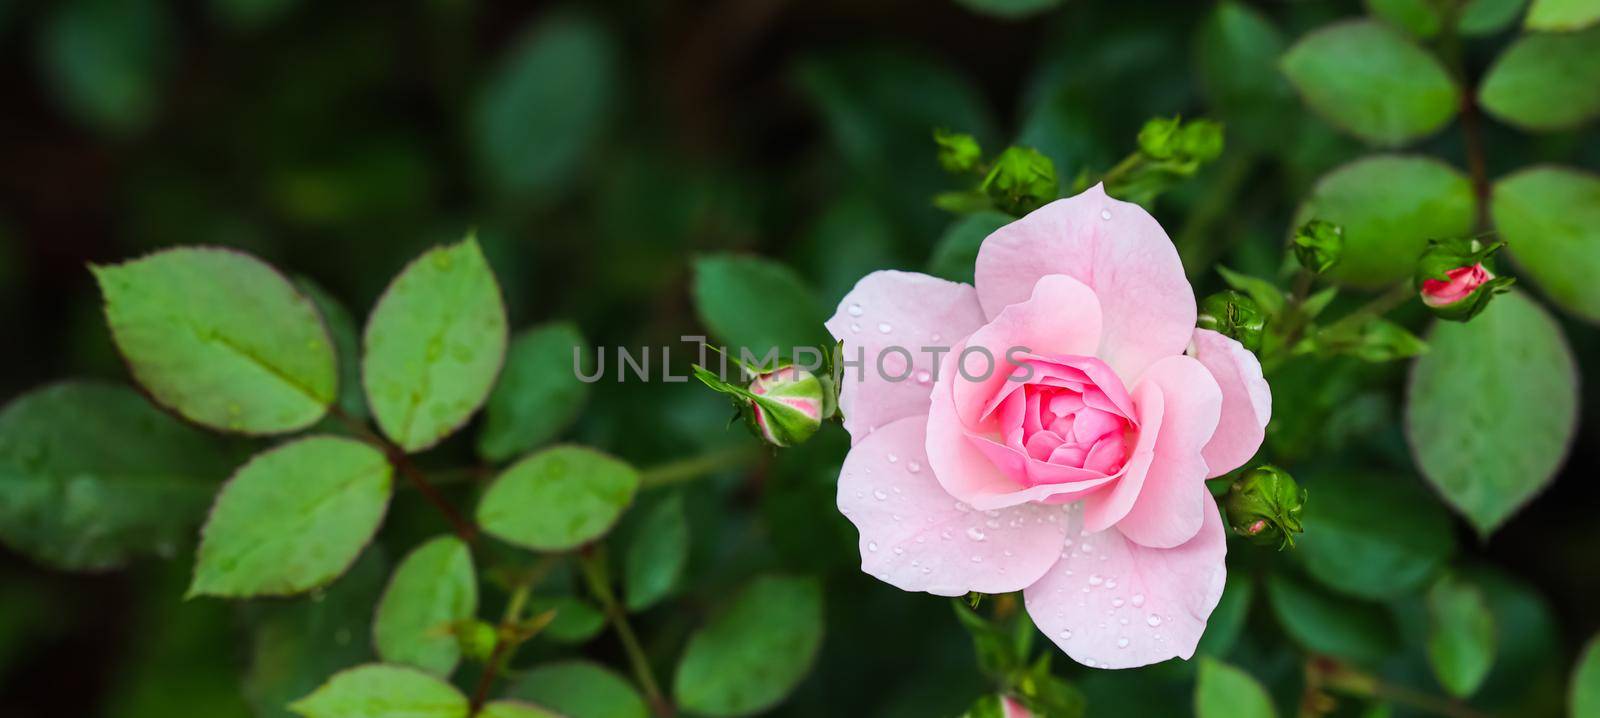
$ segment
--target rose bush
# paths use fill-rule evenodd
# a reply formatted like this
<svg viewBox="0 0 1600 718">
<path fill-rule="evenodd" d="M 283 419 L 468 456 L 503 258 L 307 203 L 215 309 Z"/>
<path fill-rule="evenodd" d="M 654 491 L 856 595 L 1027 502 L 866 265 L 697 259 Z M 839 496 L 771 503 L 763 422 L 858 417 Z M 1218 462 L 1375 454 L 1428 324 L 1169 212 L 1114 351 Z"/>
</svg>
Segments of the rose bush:
<svg viewBox="0 0 1600 718">
<path fill-rule="evenodd" d="M 882 270 L 863 277 L 826 325 L 843 346 L 844 358 L 864 360 L 843 373 L 839 406 L 853 443 L 839 480 L 838 507 L 859 529 L 863 571 L 902 589 L 944 595 L 1022 591 L 1034 623 L 1073 659 L 1093 667 L 1128 668 L 1191 654 L 1224 587 L 1224 525 L 1203 480 L 1237 469 L 1259 448 L 1270 413 L 1270 393 L 1255 356 L 1229 337 L 1195 328 L 1196 302 L 1175 248 L 1158 223 L 1140 206 L 1113 199 L 1099 187 L 1052 203 L 994 232 L 980 245 L 973 286 L 913 273 Z"/>
</svg>

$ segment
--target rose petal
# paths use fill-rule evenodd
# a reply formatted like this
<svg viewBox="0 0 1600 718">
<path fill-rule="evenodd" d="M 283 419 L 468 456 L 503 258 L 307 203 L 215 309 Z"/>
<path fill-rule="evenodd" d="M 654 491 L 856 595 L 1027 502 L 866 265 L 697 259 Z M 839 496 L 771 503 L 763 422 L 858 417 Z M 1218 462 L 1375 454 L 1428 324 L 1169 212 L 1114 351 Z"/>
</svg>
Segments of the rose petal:
<svg viewBox="0 0 1600 718">
<path fill-rule="evenodd" d="M 1117 529 L 1130 539 L 1142 545 L 1160 548 L 1172 547 L 1186 542 L 1199 531 L 1203 521 L 1203 496 L 1210 496 L 1203 482 L 1208 471 L 1200 453 L 1216 429 L 1222 402 L 1221 390 L 1203 365 L 1188 356 L 1173 356 L 1157 362 L 1140 381 L 1140 386 L 1160 386 L 1163 406 L 1162 426 L 1155 443 L 1153 459 L 1137 497 L 1127 514 L 1116 523 Z M 1100 529 L 1090 525 L 1091 532 Z"/>
<path fill-rule="evenodd" d="M 954 363 L 963 343 L 945 357 L 934 392 L 928 420 L 926 452 L 941 484 L 948 493 L 979 509 L 999 509 L 1030 501 L 1045 501 L 1060 496 L 1062 500 L 1078 498 L 1082 492 L 1105 484 L 1114 479 L 1080 469 L 1029 461 L 1024 453 L 967 431 L 955 413 L 955 405 L 944 377 L 958 375 Z M 1017 478 L 1030 471 L 1038 472 L 1039 480 L 1049 482 L 1025 488 L 1027 480 Z"/>
<path fill-rule="evenodd" d="M 1226 537 L 1215 501 L 1205 495 L 1202 528 L 1191 540 L 1175 548 L 1159 549 L 1134 544 L 1116 530 L 1082 535 L 1075 530 L 1082 519 L 1073 511 L 1069 532 L 1075 543 L 1065 548 L 1062 559 L 1024 594 L 1025 604 L 1036 626 L 1073 659 L 1085 665 L 1103 668 L 1132 668 L 1175 658 L 1190 658 L 1221 595 L 1225 576 Z"/>
<path fill-rule="evenodd" d="M 1031 360 L 1027 369 L 1011 362 L 1040 357 L 1091 356 L 1100 343 L 1101 323 L 1098 300 L 1094 292 L 1081 282 L 1065 275 L 1051 275 L 1037 281 L 1030 300 L 1009 306 L 992 321 L 970 334 L 963 347 L 952 350 L 954 372 L 941 371 L 936 381 L 941 385 L 948 384 L 959 415 L 967 426 L 974 427 L 1003 393 L 1005 384 L 1031 370 L 1037 379 L 1042 370 Z M 993 370 L 985 372 L 989 365 L 980 350 L 993 359 Z M 964 372 L 958 363 L 966 361 Z"/>
<path fill-rule="evenodd" d="M 1196 303 L 1175 247 L 1157 222 L 1141 206 L 1109 198 L 1099 184 L 1076 196 L 1055 201 L 994 232 L 981 245 L 974 270 L 978 295 L 986 316 L 997 317 L 1005 307 L 1028 299 L 1037 280 L 1053 274 L 1069 274 L 1090 287 L 1098 295 L 1104 320 L 1104 332 L 1099 351 L 1089 353 L 1103 358 L 1129 384 L 1157 359 L 1183 352 L 1195 327 Z"/>
<path fill-rule="evenodd" d="M 948 347 L 974 332 L 985 320 L 972 287 L 921 274 L 886 270 L 867 275 L 845 296 L 826 326 L 833 336 L 844 343 L 843 358 L 855 362 L 858 349 L 864 361 L 861 367 L 843 367 L 839 400 L 844 426 L 858 443 L 874 428 L 904 417 L 927 414 L 933 372 L 938 368 L 933 355 L 921 349 L 928 346 Z M 881 356 L 886 374 L 908 377 L 902 381 L 890 381 L 878 372 L 880 353 L 887 347 L 902 347 L 912 356 L 908 367 L 898 350 Z"/>
<path fill-rule="evenodd" d="M 1135 388 L 1132 399 L 1139 424 L 1138 432 L 1133 449 L 1115 483 L 1083 497 L 1085 528 L 1092 532 L 1105 530 L 1120 521 L 1131 509 L 1143 487 L 1146 477 L 1155 458 L 1155 448 L 1165 421 L 1164 415 L 1165 403 L 1162 396 L 1162 387 L 1153 383 Z"/>
<path fill-rule="evenodd" d="M 1066 530 L 1064 507 L 1030 504 L 986 513 L 961 503 L 942 490 L 924 453 L 926 416 L 903 418 L 879 428 L 852 448 L 845 460 L 838 483 L 838 504 L 842 513 L 860 529 L 860 549 L 864 571 L 900 589 L 955 597 L 970 591 L 1001 593 L 1023 589 L 1038 579 L 1056 561 Z"/>
<path fill-rule="evenodd" d="M 1256 356 L 1233 339 L 1213 331 L 1201 329 L 1195 331 L 1192 355 L 1211 372 L 1222 392 L 1222 408 L 1217 430 L 1203 450 L 1202 455 L 1208 467 L 1208 478 L 1220 476 L 1243 465 L 1255 455 L 1263 441 L 1266 427 L 1271 415 L 1271 393 Z"/>
</svg>

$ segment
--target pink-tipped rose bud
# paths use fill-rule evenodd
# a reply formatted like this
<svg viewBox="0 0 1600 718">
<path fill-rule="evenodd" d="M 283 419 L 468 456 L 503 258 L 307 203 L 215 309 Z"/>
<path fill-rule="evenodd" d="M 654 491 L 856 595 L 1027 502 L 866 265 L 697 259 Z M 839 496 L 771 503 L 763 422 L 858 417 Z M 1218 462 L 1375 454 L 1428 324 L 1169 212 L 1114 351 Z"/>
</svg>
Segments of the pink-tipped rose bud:
<svg viewBox="0 0 1600 718">
<path fill-rule="evenodd" d="M 1469 267 L 1460 267 L 1446 271 L 1447 280 L 1425 279 L 1420 292 L 1423 303 L 1431 307 L 1440 307 L 1454 304 L 1468 297 L 1482 285 L 1492 279 L 1493 275 L 1480 263 Z"/>
<path fill-rule="evenodd" d="M 786 366 L 758 376 L 749 386 L 749 416 L 758 434 L 767 442 L 779 447 L 793 446 L 809 439 L 820 426 L 823 415 L 823 385 L 811 372 L 792 366 Z"/>
<path fill-rule="evenodd" d="M 1418 264 L 1415 281 L 1422 302 L 1439 318 L 1455 321 L 1467 321 L 1484 309 L 1493 295 L 1507 291 L 1515 279 L 1508 277 L 1497 277 L 1485 265 L 1485 260 L 1505 244 L 1500 242 L 1487 245 L 1476 239 L 1432 240 Z"/>
</svg>

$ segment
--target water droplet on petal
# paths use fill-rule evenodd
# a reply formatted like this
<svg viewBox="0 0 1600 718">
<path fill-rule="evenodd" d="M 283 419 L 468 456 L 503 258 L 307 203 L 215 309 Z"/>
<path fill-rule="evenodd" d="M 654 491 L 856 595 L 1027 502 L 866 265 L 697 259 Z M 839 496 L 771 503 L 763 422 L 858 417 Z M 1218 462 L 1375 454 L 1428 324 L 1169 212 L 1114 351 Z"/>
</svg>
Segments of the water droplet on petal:
<svg viewBox="0 0 1600 718">
<path fill-rule="evenodd" d="M 1102 220 L 1111 220 L 1111 213 L 1107 209 L 1103 209 L 1100 213 Z"/>
<path fill-rule="evenodd" d="M 1098 574 L 1094 574 L 1089 577 L 1088 581 L 1089 585 L 1094 586 L 1099 586 L 1104 583 L 1104 579 Z"/>
<path fill-rule="evenodd" d="M 983 559 L 980 555 L 974 555 L 970 558 L 972 563 L 981 563 Z"/>
<path fill-rule="evenodd" d="M 850 326 L 851 331 L 855 333 L 859 333 L 861 329 L 859 323 L 852 323 Z"/>
<path fill-rule="evenodd" d="M 1117 648 L 1127 648 L 1131 641 L 1126 637 L 1119 637 L 1117 640 Z"/>
<path fill-rule="evenodd" d="M 1138 607 L 1142 606 L 1145 601 L 1145 596 L 1141 593 L 1139 594 L 1134 594 L 1131 598 L 1131 602 L 1133 606 Z"/>
<path fill-rule="evenodd" d="M 1158 615 L 1150 614 L 1145 622 L 1152 627 L 1157 627 L 1162 623 L 1162 619 Z"/>
<path fill-rule="evenodd" d="M 1058 635 L 1064 640 L 1070 639 L 1073 635 L 1071 629 L 1062 629 Z"/>
<path fill-rule="evenodd" d="M 932 381 L 931 373 L 925 370 L 916 372 L 916 381 L 921 384 L 928 384 Z"/>
<path fill-rule="evenodd" d="M 849 315 L 855 317 L 861 317 L 864 311 L 860 304 L 856 303 L 852 303 L 848 308 Z"/>
<path fill-rule="evenodd" d="M 880 333 L 887 334 L 892 331 L 892 326 L 888 323 L 882 322 L 877 325 L 877 328 Z"/>
<path fill-rule="evenodd" d="M 889 453 L 886 458 L 889 463 L 898 463 L 898 455 L 891 453 Z"/>
<path fill-rule="evenodd" d="M 974 541 L 983 541 L 986 537 L 985 533 L 976 527 L 967 528 L 966 534 L 968 538 Z"/>
<path fill-rule="evenodd" d="M 909 461 L 907 465 L 907 470 L 911 473 L 919 473 L 922 467 L 920 463 L 916 461 Z"/>
<path fill-rule="evenodd" d="M 873 494 L 876 500 L 882 501 L 887 499 L 887 494 L 880 489 L 874 490 Z"/>
<path fill-rule="evenodd" d="M 868 547 L 870 552 L 878 552 L 878 545 L 875 541 L 873 542 L 869 542 Z"/>
</svg>

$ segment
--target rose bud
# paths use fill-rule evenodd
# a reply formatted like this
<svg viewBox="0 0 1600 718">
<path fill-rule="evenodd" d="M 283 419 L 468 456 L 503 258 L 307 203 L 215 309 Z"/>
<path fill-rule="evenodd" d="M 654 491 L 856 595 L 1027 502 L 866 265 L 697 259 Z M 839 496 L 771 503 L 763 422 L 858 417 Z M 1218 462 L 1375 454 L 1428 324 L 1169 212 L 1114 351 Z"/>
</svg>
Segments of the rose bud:
<svg viewBox="0 0 1600 718">
<path fill-rule="evenodd" d="M 1307 494 L 1287 472 L 1270 465 L 1264 465 L 1245 473 L 1231 485 L 1223 503 L 1229 523 L 1235 533 L 1261 545 L 1278 545 L 1280 549 L 1293 546 L 1293 535 L 1302 532 L 1301 518 Z"/>
<path fill-rule="evenodd" d="M 480 620 L 473 619 L 459 622 L 453 626 L 462 653 L 471 660 L 486 662 L 491 655 L 499 640 L 498 630 L 492 625 Z"/>
<path fill-rule="evenodd" d="M 1009 147 L 994 161 L 994 165 L 981 185 L 998 209 L 1018 215 L 1026 214 L 1057 198 L 1060 190 L 1055 167 L 1051 159 L 1032 148 L 1022 147 Z"/>
<path fill-rule="evenodd" d="M 1224 148 L 1224 130 L 1220 123 L 1205 119 L 1196 119 L 1185 124 L 1179 138 L 1179 142 L 1182 153 L 1189 160 L 1202 164 L 1210 162 L 1220 156 Z"/>
<path fill-rule="evenodd" d="M 1322 274 L 1337 264 L 1342 256 L 1343 246 L 1342 227 L 1326 221 L 1312 219 L 1297 229 L 1292 240 L 1295 255 L 1302 267 L 1314 274 Z"/>
<path fill-rule="evenodd" d="M 1224 134 L 1222 125 L 1212 120 L 1200 119 L 1184 122 L 1179 118 L 1153 118 L 1144 124 L 1137 137 L 1140 152 L 1148 158 L 1160 162 L 1165 170 L 1181 176 L 1191 176 L 1200 166 L 1219 157 L 1224 147 Z"/>
<path fill-rule="evenodd" d="M 748 386 L 747 414 L 756 432 L 767 442 L 779 447 L 793 446 L 809 439 L 820 427 L 823 414 L 824 388 L 816 376 L 810 372 L 794 366 L 786 366 L 758 376 Z"/>
<path fill-rule="evenodd" d="M 1483 310 L 1494 295 L 1508 291 L 1515 278 L 1497 277 L 1485 266 L 1485 261 L 1503 246 L 1503 242 L 1486 244 L 1477 239 L 1432 240 L 1419 262 L 1414 280 L 1421 300 L 1439 318 L 1454 321 L 1467 321 Z"/>
<path fill-rule="evenodd" d="M 1137 142 L 1141 152 L 1152 159 L 1164 160 L 1177 158 L 1180 148 L 1182 135 L 1180 118 L 1152 118 L 1145 123 L 1137 135 Z"/>
<path fill-rule="evenodd" d="M 1196 326 L 1202 329 L 1212 330 L 1236 340 L 1247 349 L 1254 352 L 1259 350 L 1264 332 L 1266 319 L 1256 302 L 1246 295 L 1235 290 L 1227 290 L 1209 296 L 1200 303 Z"/>
<path fill-rule="evenodd" d="M 971 134 L 951 132 L 942 128 L 934 130 L 934 139 L 938 147 L 938 159 L 941 165 L 946 171 L 956 174 L 963 174 L 977 170 L 981 157 L 981 146 Z"/>
</svg>

